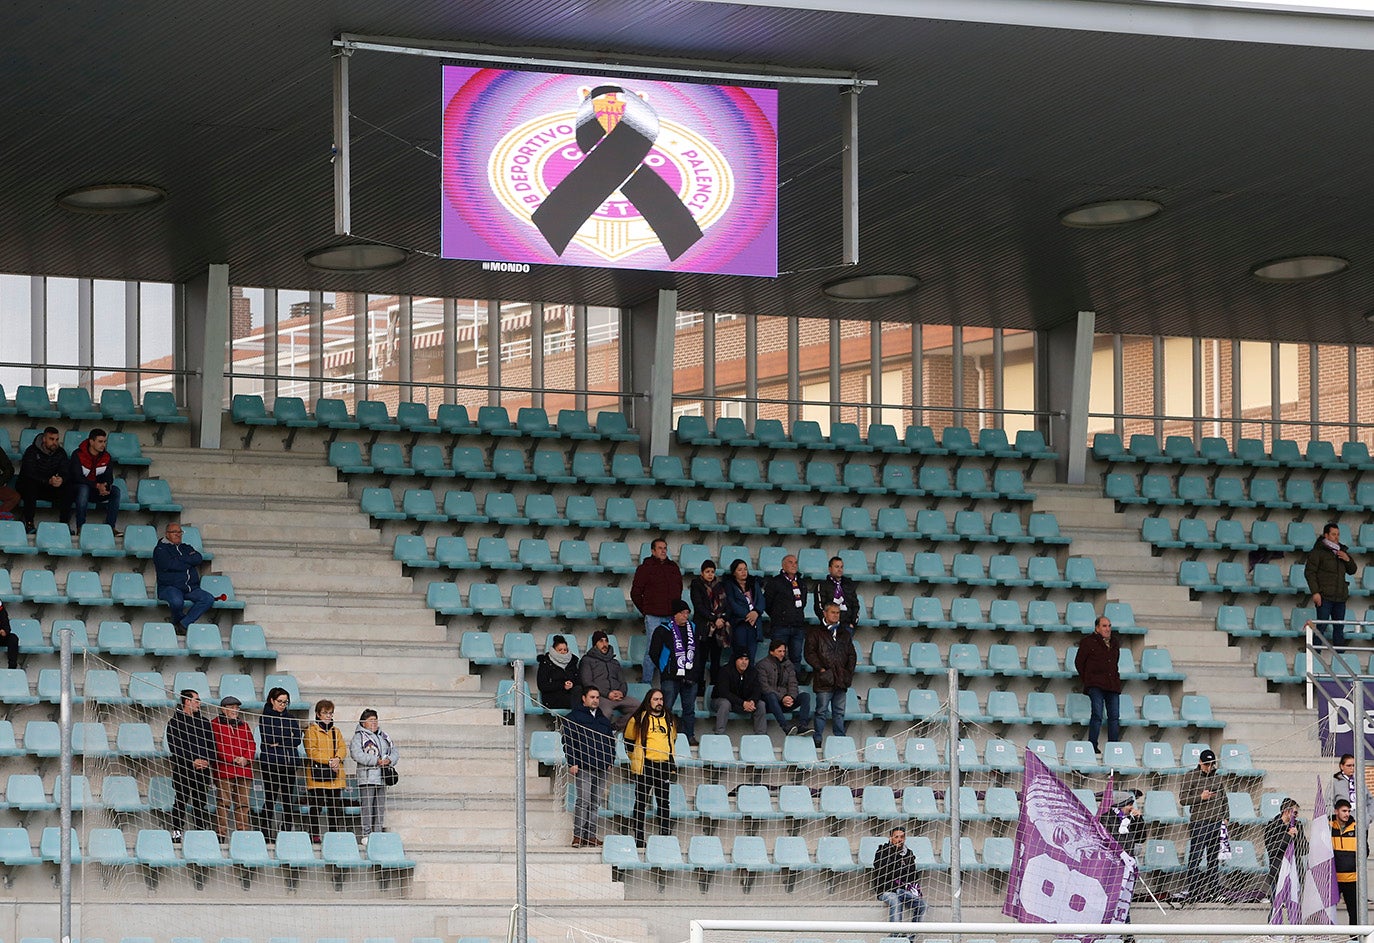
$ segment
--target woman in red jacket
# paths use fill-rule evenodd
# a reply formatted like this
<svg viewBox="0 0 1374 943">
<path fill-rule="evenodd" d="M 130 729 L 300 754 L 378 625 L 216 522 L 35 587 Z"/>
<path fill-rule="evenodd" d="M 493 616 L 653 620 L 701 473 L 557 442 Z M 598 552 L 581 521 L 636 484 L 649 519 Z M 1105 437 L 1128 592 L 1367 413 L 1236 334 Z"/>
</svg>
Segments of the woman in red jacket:
<svg viewBox="0 0 1374 943">
<path fill-rule="evenodd" d="M 232 695 L 222 698 L 220 713 L 211 723 L 216 752 L 215 775 L 218 787 L 217 808 L 217 830 L 221 841 L 227 840 L 229 805 L 233 805 L 235 813 L 235 830 L 249 830 L 249 799 L 253 775 L 252 762 L 256 752 L 256 742 L 250 725 L 240 718 L 241 701 Z"/>
</svg>

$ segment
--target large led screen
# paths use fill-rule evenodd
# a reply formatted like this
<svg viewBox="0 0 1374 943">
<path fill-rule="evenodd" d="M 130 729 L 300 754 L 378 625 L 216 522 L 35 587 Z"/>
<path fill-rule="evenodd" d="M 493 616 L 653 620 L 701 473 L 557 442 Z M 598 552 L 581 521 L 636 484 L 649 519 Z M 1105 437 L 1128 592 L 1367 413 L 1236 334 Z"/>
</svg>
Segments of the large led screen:
<svg viewBox="0 0 1374 943">
<path fill-rule="evenodd" d="M 443 70 L 442 178 L 443 182 L 441 255 L 446 258 L 525 264 L 571 265 L 763 276 L 777 275 L 777 90 L 446 66 Z"/>
</svg>

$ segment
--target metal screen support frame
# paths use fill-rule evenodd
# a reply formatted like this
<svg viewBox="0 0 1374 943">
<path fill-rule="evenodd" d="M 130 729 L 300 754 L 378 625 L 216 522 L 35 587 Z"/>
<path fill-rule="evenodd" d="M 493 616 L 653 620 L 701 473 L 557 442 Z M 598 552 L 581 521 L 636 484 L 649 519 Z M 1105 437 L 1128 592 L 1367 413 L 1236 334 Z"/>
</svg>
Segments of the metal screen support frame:
<svg viewBox="0 0 1374 943">
<path fill-rule="evenodd" d="M 842 156 L 842 263 L 847 266 L 857 265 L 859 261 L 859 219 L 858 154 L 859 132 L 858 101 L 862 86 L 857 84 L 841 91 L 843 105 L 842 126 L 844 145 Z"/>
<path fill-rule="evenodd" d="M 334 86 L 333 109 L 334 143 L 332 156 L 334 185 L 334 221 L 335 235 L 351 235 L 351 196 L 349 70 L 349 62 L 353 49 L 344 47 L 337 50 L 333 60 L 333 82 Z"/>
<path fill-rule="evenodd" d="M 960 776 L 958 750 L 959 738 L 958 689 L 958 668 L 951 666 L 948 670 L 948 734 L 947 761 L 949 769 L 949 783 L 946 802 L 950 818 L 950 893 L 952 922 L 962 921 L 962 890 Z"/>
<path fill-rule="evenodd" d="M 527 841 L 526 788 L 526 762 L 525 711 L 528 695 L 525 689 L 525 665 L 522 659 L 515 659 L 511 665 L 513 680 L 513 720 L 514 753 L 516 762 L 515 791 L 516 833 L 515 837 L 516 865 L 515 883 L 516 899 L 514 938 L 515 943 L 526 943 L 528 927 Z"/>
</svg>

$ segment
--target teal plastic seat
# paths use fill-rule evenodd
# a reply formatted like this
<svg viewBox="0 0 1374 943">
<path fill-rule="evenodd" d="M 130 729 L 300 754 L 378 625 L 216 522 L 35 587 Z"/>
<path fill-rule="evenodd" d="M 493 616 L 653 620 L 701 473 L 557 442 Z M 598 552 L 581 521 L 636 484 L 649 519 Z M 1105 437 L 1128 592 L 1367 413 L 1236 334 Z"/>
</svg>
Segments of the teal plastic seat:
<svg viewBox="0 0 1374 943">
<path fill-rule="evenodd" d="M 378 474 L 389 476 L 411 477 L 416 474 L 415 470 L 407 463 L 401 446 L 394 443 L 377 442 L 372 445 L 369 455 L 369 460 Z"/>
<path fill-rule="evenodd" d="M 118 423 L 139 421 L 144 418 L 139 413 L 131 392 L 123 388 L 108 388 L 101 391 L 99 408 L 101 418 Z M 3 402 L 3 389 L 0 387 L 0 402 Z M 157 421 L 155 417 L 148 416 L 149 421 Z M 0 414 L 5 413 L 5 409 L 0 405 Z M 175 402 L 172 409 L 175 411 Z"/>
<path fill-rule="evenodd" d="M 452 403 L 445 403 L 438 406 L 435 415 L 435 421 L 442 431 L 449 434 L 458 435 L 468 434 L 475 431 L 475 427 L 470 418 L 465 405 Z"/>
<path fill-rule="evenodd" d="M 73 571 L 68 574 L 65 590 L 67 596 L 72 604 L 80 606 L 107 606 L 113 604 L 113 599 L 105 593 L 100 580 L 100 575 L 93 571 Z"/>
<path fill-rule="evenodd" d="M 8 867 L 17 867 L 42 864 L 42 858 L 35 854 L 27 830 L 19 827 L 0 827 L 0 863 Z"/>
<path fill-rule="evenodd" d="M 183 509 L 182 505 L 174 501 L 169 484 L 164 480 L 156 478 L 145 478 L 139 481 L 138 490 L 138 502 L 145 511 L 168 513 L 180 513 Z"/>
<path fill-rule="evenodd" d="M 278 425 L 277 420 L 268 414 L 262 397 L 258 395 L 238 394 L 233 396 L 231 403 L 231 420 L 236 423 L 250 425 L 273 426 Z"/>
<path fill-rule="evenodd" d="M 506 448 L 497 448 L 493 450 L 491 462 L 491 475 L 498 480 L 513 482 L 534 481 L 537 477 L 526 468 L 524 452 L 520 449 Z M 576 459 L 574 459 L 574 470 L 576 467 Z"/>
<path fill-rule="evenodd" d="M 35 536 L 35 549 L 39 552 L 50 556 L 61 557 L 75 557 L 81 555 L 81 550 L 73 546 L 71 533 L 67 525 L 61 522 L 40 522 Z"/>
</svg>

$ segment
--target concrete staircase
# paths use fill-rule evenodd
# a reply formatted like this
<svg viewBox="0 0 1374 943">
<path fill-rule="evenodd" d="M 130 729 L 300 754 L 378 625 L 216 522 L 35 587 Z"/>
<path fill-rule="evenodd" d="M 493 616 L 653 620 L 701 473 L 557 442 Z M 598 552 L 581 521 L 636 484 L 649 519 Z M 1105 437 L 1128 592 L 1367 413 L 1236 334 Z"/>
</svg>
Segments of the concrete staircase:
<svg viewBox="0 0 1374 943">
<path fill-rule="evenodd" d="M 1144 644 L 1169 650 L 1176 667 L 1187 674 L 1182 693 L 1208 695 L 1215 714 L 1227 722 L 1213 746 L 1229 740 L 1250 745 L 1256 765 L 1266 770 L 1265 791 L 1284 791 L 1308 803 L 1315 773 L 1328 774 L 1335 768 L 1329 757 L 1323 757 L 1315 733 L 1315 712 L 1304 709 L 1300 700 L 1269 691 L 1266 682 L 1255 676 L 1255 650 L 1230 645 L 1228 635 L 1215 629 L 1215 603 L 1191 599 L 1188 590 L 1177 583 L 1177 565 L 1152 555 L 1151 546 L 1138 538 L 1143 511 L 1130 508 L 1119 514 L 1097 485 L 1038 483 L 1035 510 L 1055 512 L 1063 532 L 1073 538 L 1071 553 L 1093 557 L 1099 577 L 1109 582 L 1108 600 L 1130 603 L 1138 623 L 1150 628 Z"/>
</svg>

